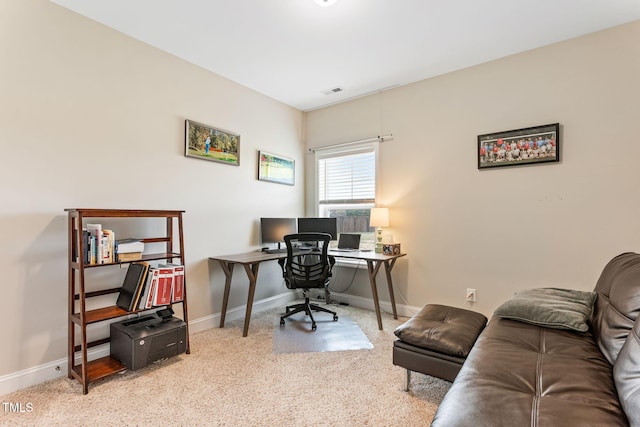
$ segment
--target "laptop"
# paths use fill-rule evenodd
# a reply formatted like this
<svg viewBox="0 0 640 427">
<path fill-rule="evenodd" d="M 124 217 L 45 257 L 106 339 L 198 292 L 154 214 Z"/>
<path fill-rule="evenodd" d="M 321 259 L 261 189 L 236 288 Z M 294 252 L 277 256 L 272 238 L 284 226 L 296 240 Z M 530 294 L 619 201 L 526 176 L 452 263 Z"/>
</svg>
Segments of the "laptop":
<svg viewBox="0 0 640 427">
<path fill-rule="evenodd" d="M 359 250 L 361 235 L 357 234 L 341 233 L 339 236 L 338 247 L 331 250 L 345 252 L 354 252 Z"/>
</svg>

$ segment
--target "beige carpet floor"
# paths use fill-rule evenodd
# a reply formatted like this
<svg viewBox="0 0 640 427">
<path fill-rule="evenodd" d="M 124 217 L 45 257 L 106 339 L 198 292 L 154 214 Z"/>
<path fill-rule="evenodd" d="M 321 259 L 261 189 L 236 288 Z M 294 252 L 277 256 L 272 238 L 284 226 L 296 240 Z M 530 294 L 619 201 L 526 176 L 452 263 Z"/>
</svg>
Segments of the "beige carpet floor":
<svg viewBox="0 0 640 427">
<path fill-rule="evenodd" d="M 425 426 L 430 424 L 437 406 L 451 385 L 447 382 L 419 374 L 412 375 L 412 389 L 408 394 L 402 390 L 405 370 L 392 364 L 393 329 L 406 319 L 394 320 L 389 314 L 383 314 L 384 331 L 378 330 L 375 313 L 350 307 L 336 306 L 337 313 L 355 320 L 373 345 L 373 349 L 307 353 L 273 354 L 272 337 L 281 309 L 253 314 L 248 337 L 242 338 L 242 321 L 229 322 L 224 329 L 215 328 L 191 335 L 191 354 L 178 356 L 140 370 L 127 372 L 90 385 L 88 394 L 83 396 L 80 384 L 65 377 L 2 396 L 2 402 L 31 406 L 31 412 L 15 413 L 0 410 L 0 425 L 5 426 L 226 426 Z"/>
</svg>

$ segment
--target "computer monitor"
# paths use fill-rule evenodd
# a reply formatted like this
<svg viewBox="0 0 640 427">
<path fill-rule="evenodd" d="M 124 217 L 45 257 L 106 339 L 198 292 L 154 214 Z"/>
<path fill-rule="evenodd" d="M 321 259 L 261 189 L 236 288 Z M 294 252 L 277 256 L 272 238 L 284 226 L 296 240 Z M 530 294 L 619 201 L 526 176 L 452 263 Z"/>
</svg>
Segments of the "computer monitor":
<svg viewBox="0 0 640 427">
<path fill-rule="evenodd" d="M 290 234 L 295 234 L 297 231 L 295 218 L 261 218 L 261 241 L 263 244 L 270 243 L 278 243 L 278 249 L 280 249 L 280 243 L 284 241 L 284 236 Z"/>
<path fill-rule="evenodd" d="M 330 218 L 325 217 L 321 218 L 298 218 L 298 233 L 311 232 L 315 232 L 326 233 L 331 235 L 331 240 L 337 240 L 337 218 Z"/>
</svg>

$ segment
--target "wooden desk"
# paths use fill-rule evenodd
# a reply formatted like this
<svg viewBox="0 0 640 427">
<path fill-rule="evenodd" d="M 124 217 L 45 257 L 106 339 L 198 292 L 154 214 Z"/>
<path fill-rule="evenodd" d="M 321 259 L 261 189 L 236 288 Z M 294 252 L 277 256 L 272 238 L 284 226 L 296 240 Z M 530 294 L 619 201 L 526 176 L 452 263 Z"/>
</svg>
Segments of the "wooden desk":
<svg viewBox="0 0 640 427">
<path fill-rule="evenodd" d="M 225 275 L 225 286 L 221 313 L 220 328 L 224 327 L 225 320 L 233 273 L 235 263 L 243 266 L 249 280 L 249 286 L 243 333 L 243 337 L 247 336 L 260 263 L 286 258 L 287 253 L 279 253 L 271 254 L 259 251 L 255 251 L 240 254 L 216 256 L 209 259 L 219 261 Z M 338 258 L 361 260 L 366 260 L 372 293 L 379 329 L 383 330 L 379 300 L 378 296 L 376 278 L 381 266 L 384 265 L 394 319 L 397 319 L 397 314 L 391 278 L 391 272 L 398 258 L 405 256 L 407 254 L 385 255 L 371 251 L 345 252 L 329 250 L 329 255 Z"/>
</svg>

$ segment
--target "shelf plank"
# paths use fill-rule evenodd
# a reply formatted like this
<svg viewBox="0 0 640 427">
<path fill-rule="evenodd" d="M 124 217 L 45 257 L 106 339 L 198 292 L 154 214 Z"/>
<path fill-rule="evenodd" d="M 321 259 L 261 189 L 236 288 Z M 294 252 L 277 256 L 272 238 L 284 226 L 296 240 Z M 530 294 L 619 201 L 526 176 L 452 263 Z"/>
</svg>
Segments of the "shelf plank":
<svg viewBox="0 0 640 427">
<path fill-rule="evenodd" d="M 164 259 L 175 258 L 180 258 L 182 254 L 178 253 L 171 252 L 171 253 L 148 254 L 143 254 L 142 256 L 142 260 L 144 261 L 148 261 Z"/>
<path fill-rule="evenodd" d="M 119 317 L 125 316 L 135 312 L 130 312 L 123 309 L 117 306 L 107 306 L 99 309 L 91 310 L 86 311 L 85 318 L 86 324 L 90 324 Z M 76 313 L 71 316 L 73 321 L 77 324 L 81 324 L 80 319 L 80 313 Z"/>
<path fill-rule="evenodd" d="M 94 347 L 105 344 L 110 344 L 110 338 L 105 338 L 101 339 L 90 342 L 87 343 L 87 347 L 88 349 Z M 80 352 L 82 348 L 81 345 L 76 345 L 74 349 L 75 352 Z"/>
<path fill-rule="evenodd" d="M 91 268 L 110 266 L 116 265 L 127 264 L 138 261 L 148 261 L 168 259 L 181 257 L 180 253 L 171 252 L 169 253 L 163 253 L 143 254 L 141 259 L 133 261 L 122 262 L 118 262 L 99 264 L 92 264 L 84 265 L 84 269 Z M 76 265 L 73 265 L 74 268 L 80 268 Z"/>
<path fill-rule="evenodd" d="M 147 309 L 139 309 L 131 311 L 127 311 L 117 306 L 109 306 L 91 310 L 87 310 L 85 314 L 85 320 L 87 325 L 90 324 L 125 316 L 142 312 L 150 311 L 178 304 L 184 303 L 184 301 L 179 301 L 161 306 L 157 306 Z M 80 316 L 79 312 L 71 315 L 71 320 L 78 325 L 81 325 Z"/>
<path fill-rule="evenodd" d="M 182 210 L 148 210 L 126 209 L 99 209 L 77 208 L 68 208 L 64 211 L 74 214 L 80 214 L 84 217 L 102 217 L 106 218 L 111 217 L 177 217 L 186 211 Z"/>
<path fill-rule="evenodd" d="M 119 287 L 117 288 L 113 288 L 96 291 L 86 292 L 85 294 L 85 298 L 89 298 L 107 295 L 115 293 L 119 293 L 121 288 Z M 79 300 L 80 299 L 80 295 L 79 294 L 75 294 L 74 298 L 75 300 Z"/>
<path fill-rule="evenodd" d="M 120 362 L 110 356 L 106 356 L 87 363 L 87 378 L 89 382 L 91 382 L 110 376 L 119 372 L 124 372 L 127 368 Z M 82 377 L 82 365 L 77 365 L 72 368 L 81 379 Z"/>
</svg>

